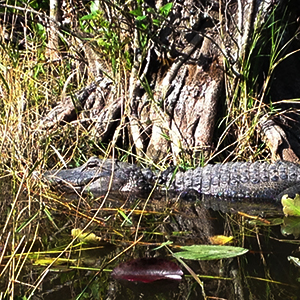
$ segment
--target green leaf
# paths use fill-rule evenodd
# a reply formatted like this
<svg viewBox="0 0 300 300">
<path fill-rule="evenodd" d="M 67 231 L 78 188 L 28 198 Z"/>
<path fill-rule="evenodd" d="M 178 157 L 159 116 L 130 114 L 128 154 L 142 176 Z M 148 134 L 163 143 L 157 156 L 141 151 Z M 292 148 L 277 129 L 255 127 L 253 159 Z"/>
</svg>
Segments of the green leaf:
<svg viewBox="0 0 300 300">
<path fill-rule="evenodd" d="M 168 246 L 174 243 L 171 241 L 167 241 L 163 243 L 157 247 L 153 249 L 151 249 L 151 251 L 155 251 L 160 249 L 166 246 Z"/>
<path fill-rule="evenodd" d="M 36 212 L 36 214 L 31 217 L 20 225 L 16 230 L 16 233 L 18 233 L 28 225 L 37 217 L 38 217 L 39 213 L 40 212 Z"/>
<path fill-rule="evenodd" d="M 161 136 L 167 140 L 167 141 L 171 141 L 171 140 L 170 136 L 166 135 L 168 134 L 162 133 L 161 132 Z"/>
<path fill-rule="evenodd" d="M 81 22 L 83 20 L 91 20 L 95 19 L 96 15 L 92 13 L 93 14 L 86 15 L 80 18 Z"/>
<path fill-rule="evenodd" d="M 239 256 L 244 254 L 248 252 L 248 249 L 247 249 L 240 247 L 229 246 L 209 245 L 194 245 L 190 246 L 183 246 L 179 248 L 184 250 L 186 250 L 172 254 L 177 258 L 181 258 L 193 260 L 211 260 L 229 258 Z"/>
<path fill-rule="evenodd" d="M 148 25 L 142 23 L 141 25 L 140 23 L 140 28 L 143 30 L 147 30 L 148 26 Z M 144 37 L 147 38 L 147 36 Z M 144 49 L 144 46 L 143 47 Z"/>
<path fill-rule="evenodd" d="M 91 13 L 95 15 L 96 14 L 99 12 L 98 6 L 94 3 L 96 2 L 91 2 L 91 6 L 90 7 Z"/>
<path fill-rule="evenodd" d="M 299 217 L 300 215 L 300 196 L 297 194 L 294 199 L 288 197 L 288 195 L 284 195 L 282 198 L 281 202 L 283 206 L 283 211 L 286 216 L 295 216 Z"/>
<path fill-rule="evenodd" d="M 148 17 L 146 16 L 139 16 L 137 17 L 136 18 L 137 21 L 142 21 Z"/>
<path fill-rule="evenodd" d="M 45 27 L 41 24 L 39 23 L 35 24 L 37 25 L 37 30 L 40 32 L 44 32 L 45 31 Z"/>
<path fill-rule="evenodd" d="M 294 235 L 295 239 L 299 239 L 298 238 L 300 235 L 300 221 L 299 217 L 284 217 L 283 224 L 281 227 L 281 233 L 284 235 Z"/>
<path fill-rule="evenodd" d="M 152 19 L 152 21 L 154 25 L 159 27 L 161 23 L 160 20 L 156 19 Z"/>
<path fill-rule="evenodd" d="M 132 225 L 132 221 L 130 219 L 122 210 L 118 209 L 118 213 L 124 218 L 125 222 L 126 222 L 131 225 Z M 124 221 L 122 224 L 123 226 Z"/>
<path fill-rule="evenodd" d="M 173 5 L 171 1 L 170 3 L 168 3 L 163 6 L 159 9 L 160 14 L 164 16 L 165 17 L 167 17 L 171 10 Z"/>
<path fill-rule="evenodd" d="M 135 16 L 142 16 L 143 15 L 142 12 L 141 8 L 139 6 L 137 9 L 133 10 L 132 9 L 129 13 Z"/>
<path fill-rule="evenodd" d="M 155 9 L 150 7 L 149 8 L 148 7 L 146 11 L 151 14 L 155 15 L 156 13 Z"/>
</svg>

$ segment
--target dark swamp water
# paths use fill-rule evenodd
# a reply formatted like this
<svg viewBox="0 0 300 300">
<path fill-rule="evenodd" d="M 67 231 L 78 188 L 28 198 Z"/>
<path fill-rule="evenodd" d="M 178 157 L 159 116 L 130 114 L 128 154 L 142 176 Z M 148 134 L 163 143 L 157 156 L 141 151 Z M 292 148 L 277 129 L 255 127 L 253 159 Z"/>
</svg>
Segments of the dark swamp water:
<svg viewBox="0 0 300 300">
<path fill-rule="evenodd" d="M 40 196 L 21 193 L 17 201 L 2 189 L 3 203 L 1 209 L 1 272 L 0 283 L 1 299 L 8 299 L 8 295 L 12 295 L 14 299 L 161 299 L 203 299 L 203 292 L 210 299 L 300 299 L 300 267 L 289 257 L 300 258 L 299 248 L 300 222 L 297 218 L 284 218 L 280 208 L 272 209 L 262 218 L 257 218 L 259 211 L 266 210 L 269 205 L 262 202 L 255 206 L 251 203 L 244 203 L 242 207 L 237 203 L 227 203 L 221 206 L 212 202 L 197 202 L 184 199 L 157 199 L 141 200 L 133 198 L 120 199 L 121 195 L 113 195 L 108 198 L 71 200 L 50 194 Z M 159 258 L 176 263 L 184 274 L 181 281 L 161 280 L 150 283 L 123 281 L 112 278 L 111 273 L 113 269 L 122 263 L 136 259 L 152 257 Z M 211 244 L 211 237 L 221 235 L 233 237 L 229 245 L 243 247 L 250 250 L 240 257 L 219 260 L 203 261 L 183 260 L 187 268 L 174 258 L 171 253 L 178 251 L 179 246 L 188 245 Z M 203 289 L 191 274 L 189 267 L 203 282 Z M 87 225 L 88 240 L 78 234 Z M 6 221 L 11 211 L 15 212 L 6 225 Z M 238 208 L 250 215 L 244 215 L 236 212 Z M 160 247 L 164 242 L 168 245 Z"/>
</svg>

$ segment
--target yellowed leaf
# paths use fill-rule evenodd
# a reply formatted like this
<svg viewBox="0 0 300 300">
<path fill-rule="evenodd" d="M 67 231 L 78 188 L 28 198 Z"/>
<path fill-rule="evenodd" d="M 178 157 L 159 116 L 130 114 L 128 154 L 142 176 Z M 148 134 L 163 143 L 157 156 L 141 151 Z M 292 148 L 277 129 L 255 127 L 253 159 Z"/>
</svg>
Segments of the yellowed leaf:
<svg viewBox="0 0 300 300">
<path fill-rule="evenodd" d="M 300 217 L 300 196 L 297 194 L 294 199 L 288 197 L 288 195 L 284 195 L 282 198 L 281 202 L 283 206 L 283 211 L 286 217 L 287 216 L 295 216 Z"/>
<path fill-rule="evenodd" d="M 210 237 L 210 240 L 212 244 L 217 245 L 223 245 L 228 243 L 232 241 L 233 239 L 233 237 L 232 236 L 228 237 L 223 235 L 218 235 Z"/>
<path fill-rule="evenodd" d="M 101 237 L 96 236 L 94 233 L 90 232 L 83 232 L 82 234 L 80 229 L 72 229 L 71 234 L 73 238 L 77 237 L 77 239 L 81 242 L 92 244 L 97 244 L 101 241 Z"/>
<path fill-rule="evenodd" d="M 47 266 L 53 263 L 53 262 L 55 263 L 52 265 L 58 266 L 56 265 L 61 265 L 68 264 L 72 263 L 72 264 L 76 263 L 76 260 L 72 259 L 58 258 L 60 259 L 48 257 L 41 257 L 43 258 L 39 258 L 32 261 L 32 264 L 35 265 Z"/>
</svg>

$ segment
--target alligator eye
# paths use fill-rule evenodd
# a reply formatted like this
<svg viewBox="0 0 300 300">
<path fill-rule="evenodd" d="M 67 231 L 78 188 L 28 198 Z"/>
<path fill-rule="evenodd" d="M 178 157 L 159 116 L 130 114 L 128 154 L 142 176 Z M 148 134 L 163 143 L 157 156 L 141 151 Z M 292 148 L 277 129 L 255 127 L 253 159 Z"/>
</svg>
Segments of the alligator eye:
<svg viewBox="0 0 300 300">
<path fill-rule="evenodd" d="M 98 167 L 98 163 L 96 162 L 91 161 L 93 162 L 88 162 L 86 166 L 86 168 L 93 168 Z"/>
<path fill-rule="evenodd" d="M 139 180 L 138 182 L 138 186 L 143 188 L 145 185 L 146 184 L 144 180 Z"/>
<path fill-rule="evenodd" d="M 95 168 L 100 166 L 99 161 L 97 160 L 89 160 L 91 161 L 87 161 L 86 164 L 85 168 Z"/>
<path fill-rule="evenodd" d="M 96 157 L 91 157 L 85 164 L 84 166 L 83 164 L 84 168 L 92 168 L 99 167 L 101 164 L 101 160 L 100 160 Z"/>
</svg>

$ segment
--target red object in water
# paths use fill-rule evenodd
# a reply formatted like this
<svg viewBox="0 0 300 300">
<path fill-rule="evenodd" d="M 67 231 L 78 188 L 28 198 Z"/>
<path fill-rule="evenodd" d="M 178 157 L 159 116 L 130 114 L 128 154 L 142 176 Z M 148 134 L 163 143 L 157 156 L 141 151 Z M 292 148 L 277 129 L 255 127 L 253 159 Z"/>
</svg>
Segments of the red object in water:
<svg viewBox="0 0 300 300">
<path fill-rule="evenodd" d="M 113 269 L 111 276 L 115 279 L 120 280 L 134 281 L 138 282 L 149 283 L 154 281 L 166 279 L 171 280 L 181 280 L 183 273 L 177 264 L 171 261 L 166 260 L 157 258 L 141 258 L 122 263 Z"/>
</svg>

